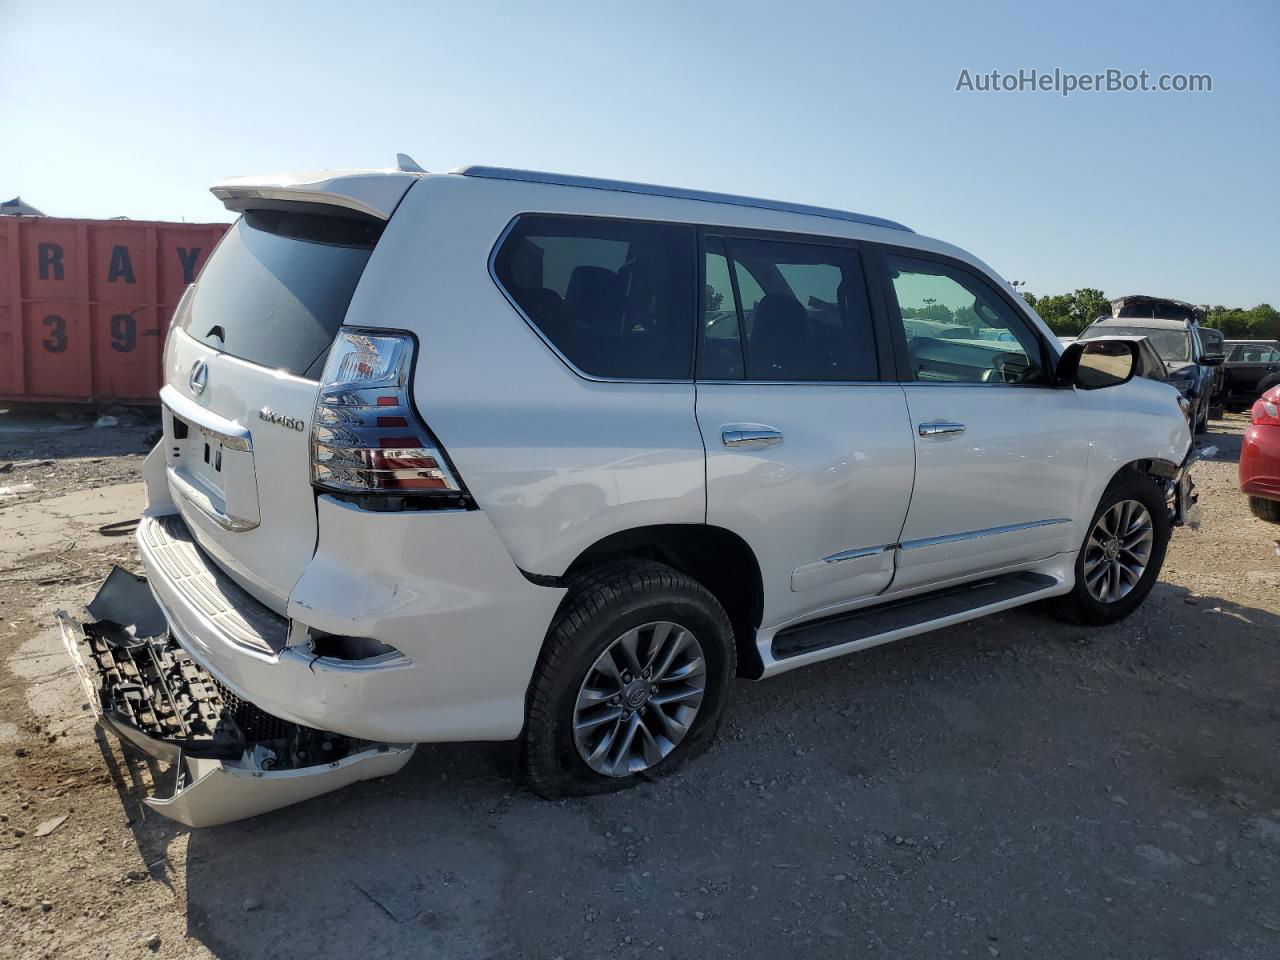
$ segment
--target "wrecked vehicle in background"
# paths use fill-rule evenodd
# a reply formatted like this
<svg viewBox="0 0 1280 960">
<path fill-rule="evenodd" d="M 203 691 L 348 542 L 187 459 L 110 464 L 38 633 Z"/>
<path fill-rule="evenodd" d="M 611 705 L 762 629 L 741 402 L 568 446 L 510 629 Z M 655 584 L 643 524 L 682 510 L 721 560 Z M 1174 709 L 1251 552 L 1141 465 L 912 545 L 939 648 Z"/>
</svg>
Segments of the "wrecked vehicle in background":
<svg viewBox="0 0 1280 960">
<path fill-rule="evenodd" d="M 1219 390 L 1220 376 L 1217 371 L 1224 359 L 1219 347 L 1216 353 L 1202 340 L 1200 323 L 1206 314 L 1203 308 L 1177 300 L 1141 295 L 1118 297 L 1112 301 L 1112 316 L 1099 318 L 1081 332 L 1079 339 L 1083 341 L 1104 337 L 1125 336 L 1146 336 L 1166 366 L 1166 382 L 1175 387 L 1188 402 L 1194 434 L 1207 431 L 1211 407 Z M 1219 335 L 1208 338 L 1211 344 L 1221 344 Z"/>
</svg>

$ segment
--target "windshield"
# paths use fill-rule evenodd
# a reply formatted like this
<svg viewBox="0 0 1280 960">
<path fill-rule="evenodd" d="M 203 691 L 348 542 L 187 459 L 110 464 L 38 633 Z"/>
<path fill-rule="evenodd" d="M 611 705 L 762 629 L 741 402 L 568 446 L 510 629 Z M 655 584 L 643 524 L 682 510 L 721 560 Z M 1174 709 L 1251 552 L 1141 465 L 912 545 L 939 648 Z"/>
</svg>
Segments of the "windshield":
<svg viewBox="0 0 1280 960">
<path fill-rule="evenodd" d="M 1187 362 L 1190 358 L 1189 335 L 1185 331 L 1159 329 L 1135 326 L 1124 326 L 1110 324 L 1098 325 L 1085 330 L 1080 339 L 1085 340 L 1108 336 L 1143 336 L 1148 338 L 1162 360 Z"/>
</svg>

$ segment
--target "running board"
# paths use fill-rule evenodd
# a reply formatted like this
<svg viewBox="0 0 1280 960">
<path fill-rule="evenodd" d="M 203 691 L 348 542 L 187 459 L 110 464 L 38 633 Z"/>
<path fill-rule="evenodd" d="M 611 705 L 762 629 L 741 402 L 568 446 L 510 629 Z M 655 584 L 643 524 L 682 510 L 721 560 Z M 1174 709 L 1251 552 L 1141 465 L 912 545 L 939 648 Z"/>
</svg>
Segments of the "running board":
<svg viewBox="0 0 1280 960">
<path fill-rule="evenodd" d="M 930 622 L 963 615 L 1047 590 L 1060 582 L 1055 577 L 1031 572 L 1016 572 L 992 577 L 826 618 L 785 629 L 774 636 L 771 646 L 772 656 L 779 661 L 896 632 Z"/>
</svg>

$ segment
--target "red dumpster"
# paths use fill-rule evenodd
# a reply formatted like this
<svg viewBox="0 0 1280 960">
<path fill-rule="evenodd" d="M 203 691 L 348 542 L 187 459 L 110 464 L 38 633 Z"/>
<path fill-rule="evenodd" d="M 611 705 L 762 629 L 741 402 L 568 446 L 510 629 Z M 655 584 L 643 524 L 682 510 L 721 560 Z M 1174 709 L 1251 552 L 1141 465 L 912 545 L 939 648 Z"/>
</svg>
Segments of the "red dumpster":
<svg viewBox="0 0 1280 960">
<path fill-rule="evenodd" d="M 100 402 L 104 401 L 155 402 L 160 387 L 161 355 L 170 317 L 186 285 L 192 281 L 229 224 L 201 224 L 0 216 L 0 400 Z"/>
</svg>

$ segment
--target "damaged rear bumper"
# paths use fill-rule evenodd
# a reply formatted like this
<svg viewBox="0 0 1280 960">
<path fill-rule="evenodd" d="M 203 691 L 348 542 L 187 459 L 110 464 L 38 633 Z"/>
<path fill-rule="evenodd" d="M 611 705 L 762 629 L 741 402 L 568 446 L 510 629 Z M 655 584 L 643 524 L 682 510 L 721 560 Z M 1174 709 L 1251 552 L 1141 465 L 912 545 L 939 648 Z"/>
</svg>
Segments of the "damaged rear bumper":
<svg viewBox="0 0 1280 960">
<path fill-rule="evenodd" d="M 83 624 L 62 611 L 57 614 L 63 640 L 99 724 L 144 753 L 171 765 L 174 782 L 172 795 L 143 800 L 152 809 L 191 827 L 211 826 L 249 817 L 300 802 L 358 781 L 394 774 L 408 762 L 415 746 L 358 740 L 283 720 L 236 696 L 194 661 L 164 629 L 148 637 L 145 632 L 164 622 L 145 580 L 116 567 L 88 609 L 98 619 Z"/>
</svg>

